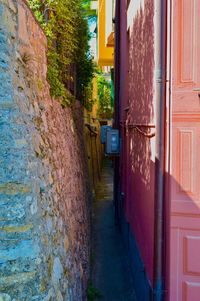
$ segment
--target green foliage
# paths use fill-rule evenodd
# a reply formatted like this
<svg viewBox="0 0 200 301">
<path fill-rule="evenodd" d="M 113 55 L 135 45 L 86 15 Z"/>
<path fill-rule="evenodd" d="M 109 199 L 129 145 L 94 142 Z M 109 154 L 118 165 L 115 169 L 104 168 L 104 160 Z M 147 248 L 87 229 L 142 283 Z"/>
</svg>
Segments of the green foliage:
<svg viewBox="0 0 200 301">
<path fill-rule="evenodd" d="M 92 82 L 88 84 L 84 90 L 85 96 L 84 94 L 84 99 L 86 100 L 84 104 L 85 108 L 90 112 L 92 111 L 93 107 L 93 106 L 96 102 L 96 99 L 93 99 L 93 84 Z"/>
<path fill-rule="evenodd" d="M 98 91 L 98 97 L 99 105 L 98 114 L 100 118 L 112 118 L 113 114 L 113 107 L 111 101 L 111 83 L 104 77 L 102 73 L 101 73 L 97 75 Z"/>
<path fill-rule="evenodd" d="M 87 289 L 87 300 L 90 301 L 94 301 L 98 298 L 101 298 L 102 297 L 99 291 L 95 288 L 91 282 L 90 282 Z"/>
<path fill-rule="evenodd" d="M 48 72 L 47 77 L 51 87 L 51 94 L 53 97 L 61 99 L 62 103 L 71 103 L 75 97 L 70 96 L 70 93 L 68 89 L 69 83 L 75 86 L 77 81 L 77 97 L 84 102 L 84 97 L 87 97 L 86 92 L 93 78 L 93 64 L 91 56 L 89 54 L 89 39 L 90 39 L 86 15 L 86 11 L 91 1 L 87 0 L 28 0 L 29 4 L 35 15 L 45 32 L 48 39 Z M 71 71 L 71 66 L 76 66 L 76 73 Z"/>
<path fill-rule="evenodd" d="M 61 73 L 59 69 L 58 58 L 57 52 L 49 51 L 48 56 L 48 69 L 47 78 L 50 83 L 50 89 L 51 95 L 57 98 L 64 97 L 66 92 L 65 89 L 66 91 L 64 84 L 61 79 Z"/>
<path fill-rule="evenodd" d="M 33 11 L 37 20 L 38 20 L 40 24 L 44 25 L 45 21 L 44 23 L 44 18 L 41 8 L 42 8 L 42 4 L 40 0 L 31 0 L 29 1 L 28 2 L 30 7 Z"/>
<path fill-rule="evenodd" d="M 91 79 L 93 78 L 94 72 L 93 58 L 91 56 L 89 50 L 89 46 L 88 42 L 90 38 L 88 27 L 87 19 L 81 18 L 80 16 L 79 21 L 79 23 L 77 32 L 78 38 L 78 43 L 79 47 L 77 49 L 76 56 L 76 60 L 78 79 L 77 77 L 78 96 L 80 97 L 85 94 L 85 97 L 87 97 L 87 91 L 91 84 Z"/>
</svg>

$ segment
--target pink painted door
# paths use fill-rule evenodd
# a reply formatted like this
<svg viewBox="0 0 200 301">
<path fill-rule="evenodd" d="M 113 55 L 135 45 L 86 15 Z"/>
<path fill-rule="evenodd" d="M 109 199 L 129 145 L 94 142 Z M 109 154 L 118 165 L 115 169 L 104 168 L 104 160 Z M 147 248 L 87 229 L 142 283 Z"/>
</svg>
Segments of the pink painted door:
<svg viewBox="0 0 200 301">
<path fill-rule="evenodd" d="M 171 232 L 170 255 L 170 301 L 200 301 L 200 93 L 200 0 L 173 0 L 172 5 L 172 108 L 172 165 L 171 188 Z"/>
</svg>

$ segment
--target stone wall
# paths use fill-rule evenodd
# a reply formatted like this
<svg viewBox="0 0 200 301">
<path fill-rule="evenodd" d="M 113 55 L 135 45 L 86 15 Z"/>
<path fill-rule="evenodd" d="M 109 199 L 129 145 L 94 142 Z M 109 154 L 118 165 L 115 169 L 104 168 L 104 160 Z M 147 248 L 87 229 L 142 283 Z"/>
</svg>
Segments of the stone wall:
<svg viewBox="0 0 200 301">
<path fill-rule="evenodd" d="M 46 37 L 23 0 L 0 0 L 0 300 L 13 301 L 37 301 L 86 300 L 85 293 L 89 271 L 89 195 L 87 171 L 84 148 L 82 109 L 77 102 L 73 108 L 63 109 L 59 103 L 50 97 L 48 84 L 46 80 Z"/>
</svg>

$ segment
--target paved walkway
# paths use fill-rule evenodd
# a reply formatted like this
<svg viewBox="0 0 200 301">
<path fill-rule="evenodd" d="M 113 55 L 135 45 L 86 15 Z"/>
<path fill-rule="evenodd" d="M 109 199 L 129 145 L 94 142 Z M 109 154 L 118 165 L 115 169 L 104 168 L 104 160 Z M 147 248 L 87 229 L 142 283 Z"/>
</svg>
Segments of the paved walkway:
<svg viewBox="0 0 200 301">
<path fill-rule="evenodd" d="M 94 260 L 92 276 L 93 284 L 102 296 L 99 300 L 106 301 L 136 301 L 135 295 L 134 293 L 132 280 L 124 247 L 118 228 L 115 224 L 114 219 L 113 192 L 113 171 L 111 166 L 111 162 L 107 160 L 104 165 L 101 182 L 98 187 L 98 190 L 93 212 L 93 254 Z"/>
</svg>

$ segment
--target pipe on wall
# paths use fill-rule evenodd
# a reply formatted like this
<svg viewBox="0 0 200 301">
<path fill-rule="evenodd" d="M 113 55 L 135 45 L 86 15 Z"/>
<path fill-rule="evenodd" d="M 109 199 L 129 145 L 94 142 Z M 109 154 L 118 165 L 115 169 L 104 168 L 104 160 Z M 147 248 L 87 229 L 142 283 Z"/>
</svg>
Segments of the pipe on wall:
<svg viewBox="0 0 200 301">
<path fill-rule="evenodd" d="M 166 94 L 166 107 L 167 105 L 166 114 L 166 160 L 165 159 L 166 164 L 165 193 L 165 200 L 171 200 L 171 181 L 170 177 L 171 171 L 171 159 L 172 151 L 171 153 L 172 141 L 171 142 L 172 134 L 172 99 L 171 95 L 172 87 L 172 32 L 172 8 L 173 0 L 169 0 L 171 1 L 167 1 L 167 71 Z M 169 202 L 165 202 L 165 243 L 165 263 L 164 267 L 165 271 L 165 300 L 169 300 L 170 292 L 170 233 L 170 221 L 171 201 L 167 201 Z"/>
<path fill-rule="evenodd" d="M 166 77 L 167 33 L 167 0 L 155 0 L 155 71 L 155 77 L 156 81 L 155 85 L 156 103 L 156 152 L 155 175 L 155 213 L 154 248 L 154 274 L 153 297 L 153 301 L 163 301 L 165 297 L 164 291 L 165 287 L 164 282 L 164 245 L 164 209 L 165 169 L 165 134 L 166 112 Z"/>
</svg>

